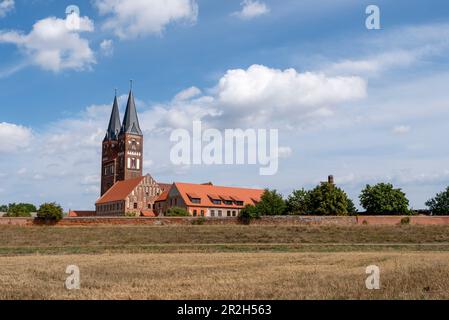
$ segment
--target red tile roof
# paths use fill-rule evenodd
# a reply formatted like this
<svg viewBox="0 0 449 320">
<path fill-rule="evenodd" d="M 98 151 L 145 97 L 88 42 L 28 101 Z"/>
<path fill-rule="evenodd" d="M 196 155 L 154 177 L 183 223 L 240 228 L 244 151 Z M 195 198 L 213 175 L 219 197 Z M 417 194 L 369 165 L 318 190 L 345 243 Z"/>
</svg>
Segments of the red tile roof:
<svg viewBox="0 0 449 320">
<path fill-rule="evenodd" d="M 71 217 L 83 217 L 96 216 L 96 212 L 94 211 L 86 211 L 74 210 L 70 210 L 68 216 Z"/>
<path fill-rule="evenodd" d="M 119 181 L 114 184 L 101 198 L 97 200 L 96 204 L 102 204 L 110 202 L 119 201 L 125 200 L 128 195 L 134 190 L 145 177 L 145 176 L 132 179 L 123 181 Z"/>
<path fill-rule="evenodd" d="M 221 205 L 213 204 L 210 196 L 235 199 L 237 201 L 243 201 L 245 205 L 249 204 L 254 205 L 256 200 L 259 200 L 264 192 L 262 189 L 255 189 L 231 187 L 227 187 L 201 184 L 181 183 L 176 183 L 174 184 L 187 206 L 198 207 L 242 207 L 235 204 L 231 205 L 226 205 L 222 203 Z M 190 198 L 200 198 L 202 203 L 193 203 Z"/>
<path fill-rule="evenodd" d="M 158 216 L 152 211 L 154 210 L 145 210 L 141 211 L 141 216 L 148 217 L 154 217 Z"/>
<path fill-rule="evenodd" d="M 168 197 L 169 191 L 169 190 L 165 191 L 155 200 L 155 202 L 166 201 Z"/>
<path fill-rule="evenodd" d="M 172 184 L 162 183 L 158 183 L 159 186 L 163 192 L 166 191 L 167 191 L 171 188 Z"/>
</svg>

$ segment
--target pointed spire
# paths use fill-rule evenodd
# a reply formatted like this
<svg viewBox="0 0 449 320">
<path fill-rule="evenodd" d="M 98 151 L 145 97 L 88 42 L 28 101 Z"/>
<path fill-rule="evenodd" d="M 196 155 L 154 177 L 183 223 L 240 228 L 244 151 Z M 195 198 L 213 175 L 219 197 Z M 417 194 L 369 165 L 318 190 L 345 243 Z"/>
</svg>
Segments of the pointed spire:
<svg viewBox="0 0 449 320">
<path fill-rule="evenodd" d="M 139 135 L 143 135 L 139 124 L 136 108 L 133 94 L 132 89 L 132 79 L 131 82 L 131 86 L 128 99 L 127 105 L 123 122 L 121 129 L 121 133 L 127 133 Z"/>
<path fill-rule="evenodd" d="M 120 130 L 121 125 L 120 123 L 120 119 L 118 103 L 117 98 L 117 89 L 115 89 L 115 96 L 113 106 L 109 123 L 106 135 L 104 141 L 117 140 Z"/>
</svg>

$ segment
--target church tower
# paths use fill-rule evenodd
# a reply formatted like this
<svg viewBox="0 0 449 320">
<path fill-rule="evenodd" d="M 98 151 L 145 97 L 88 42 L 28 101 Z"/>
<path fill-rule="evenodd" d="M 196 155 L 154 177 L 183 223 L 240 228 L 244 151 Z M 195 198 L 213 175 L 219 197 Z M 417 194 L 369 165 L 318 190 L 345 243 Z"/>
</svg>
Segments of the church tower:
<svg viewBox="0 0 449 320">
<path fill-rule="evenodd" d="M 140 127 L 135 104 L 133 93 L 131 88 L 129 95 L 125 113 L 120 132 L 118 136 L 118 150 L 117 165 L 116 180 L 119 181 L 132 179 L 142 176 L 143 156 L 143 135 Z"/>
<path fill-rule="evenodd" d="M 119 142 L 118 140 L 121 126 L 120 121 L 119 109 L 117 99 L 117 95 L 115 95 L 113 106 L 107 131 L 104 139 L 102 145 L 102 159 L 101 182 L 101 196 L 114 185 L 117 180 L 117 160 L 119 149 Z"/>
</svg>

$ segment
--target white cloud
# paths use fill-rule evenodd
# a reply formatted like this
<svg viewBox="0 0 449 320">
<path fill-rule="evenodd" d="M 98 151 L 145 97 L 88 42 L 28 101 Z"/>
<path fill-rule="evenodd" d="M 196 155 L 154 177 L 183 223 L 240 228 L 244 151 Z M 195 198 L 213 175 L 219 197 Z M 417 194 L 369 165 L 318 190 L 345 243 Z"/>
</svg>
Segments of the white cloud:
<svg viewBox="0 0 449 320">
<path fill-rule="evenodd" d="M 0 2 L 0 18 L 5 17 L 8 13 L 14 9 L 15 5 L 15 1 L 13 0 L 3 0 L 1 1 Z"/>
<path fill-rule="evenodd" d="M 366 83 L 361 77 L 328 77 L 321 73 L 306 72 L 300 73 L 293 69 L 279 70 L 260 65 L 254 65 L 245 70 L 241 69 L 229 70 L 220 79 L 215 87 L 209 90 L 210 95 L 200 95 L 201 91 L 194 87 L 188 89 L 181 92 L 169 103 L 165 105 L 158 105 L 150 111 L 142 115 L 142 121 L 149 130 L 181 128 L 191 128 L 193 120 L 202 120 L 206 126 L 220 128 L 240 128 L 249 127 L 297 129 L 333 115 L 334 111 L 343 103 L 347 103 L 366 97 Z"/>
<path fill-rule="evenodd" d="M 427 66 L 430 60 L 435 57 L 444 56 L 449 48 L 449 24 L 439 23 L 441 24 L 434 24 L 400 27 L 378 35 L 356 39 L 350 39 L 351 43 L 346 45 L 351 48 L 369 48 L 368 52 L 362 49 L 363 54 L 358 57 L 354 57 L 354 52 L 350 52 L 351 57 L 337 62 L 325 65 L 323 69 L 327 74 L 352 74 L 368 76 L 378 76 L 384 72 L 390 71 L 394 68 L 417 68 L 421 63 Z"/>
<path fill-rule="evenodd" d="M 95 0 L 95 3 L 101 15 L 108 15 L 108 18 L 104 24 L 104 28 L 108 30 L 112 30 L 117 36 L 123 39 L 134 38 L 151 34 L 160 34 L 168 24 L 178 21 L 186 21 L 192 23 L 196 23 L 198 12 L 198 6 L 195 0 L 135 0 L 131 1 L 127 0 Z"/>
<path fill-rule="evenodd" d="M 184 101 L 195 97 L 201 94 L 201 90 L 196 87 L 193 86 L 180 92 L 175 96 L 173 100 L 176 101 Z"/>
<path fill-rule="evenodd" d="M 90 32 L 94 30 L 93 22 L 87 17 L 80 17 L 80 29 L 76 31 L 72 31 L 67 28 L 65 20 L 53 17 L 49 17 L 39 21 L 34 24 L 33 28 L 29 34 L 24 34 L 19 31 L 0 31 L 0 43 L 12 43 L 18 46 L 27 56 L 32 64 L 36 65 L 46 70 L 57 72 L 66 69 L 73 69 L 78 70 L 89 69 L 95 62 L 95 58 L 87 40 L 80 37 L 79 32 Z"/>
<path fill-rule="evenodd" d="M 410 132 L 411 128 L 410 126 L 402 125 L 398 125 L 393 128 L 393 133 L 400 135 L 406 134 Z"/>
<path fill-rule="evenodd" d="M 269 7 L 264 3 L 260 1 L 254 0 L 244 0 L 241 4 L 242 8 L 241 11 L 235 12 L 232 14 L 242 19 L 248 20 L 262 15 L 268 14 L 270 11 Z"/>
<path fill-rule="evenodd" d="M 109 39 L 107 40 L 103 40 L 100 44 L 100 48 L 103 54 L 103 55 L 108 56 L 112 56 L 114 51 L 113 41 Z"/>
<path fill-rule="evenodd" d="M 356 60 L 344 60 L 334 64 L 327 68 L 326 67 L 326 72 L 332 74 L 353 74 L 376 75 L 383 71 L 388 70 L 394 67 L 407 67 L 413 64 L 419 59 L 420 53 L 412 51 L 395 50 L 390 52 L 382 53 L 378 55 L 368 57 Z"/>
<path fill-rule="evenodd" d="M 0 124 L 0 153 L 7 153 L 17 151 L 24 148 L 28 147 L 33 137 L 32 133 L 30 129 L 19 125 L 4 122 Z"/>
</svg>

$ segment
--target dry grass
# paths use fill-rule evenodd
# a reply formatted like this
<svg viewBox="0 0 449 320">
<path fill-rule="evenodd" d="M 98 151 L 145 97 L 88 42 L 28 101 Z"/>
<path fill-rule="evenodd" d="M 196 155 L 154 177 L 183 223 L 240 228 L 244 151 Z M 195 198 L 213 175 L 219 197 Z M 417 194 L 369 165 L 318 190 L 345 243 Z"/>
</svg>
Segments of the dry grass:
<svg viewBox="0 0 449 320">
<path fill-rule="evenodd" d="M 79 227 L 26 227 L 0 226 L 0 299 L 449 299 L 449 226 L 355 226 L 349 227 L 327 226 L 105 226 Z M 64 289 L 65 269 L 72 263 L 81 268 L 81 290 L 71 291 Z M 365 267 L 376 263 L 381 269 L 381 290 L 370 291 L 365 288 Z"/>
<path fill-rule="evenodd" d="M 101 226 L 79 227 L 28 227 L 0 226 L 0 255 L 10 255 L 40 253 L 45 254 L 94 253 L 117 252 L 123 253 L 156 252 L 201 252 L 258 251 L 262 250 L 277 251 L 333 251 L 394 249 L 421 250 L 449 250 L 449 226 L 273 226 L 207 226 L 202 226 Z"/>
<path fill-rule="evenodd" d="M 381 299 L 449 299 L 449 253 L 443 252 L 363 253 L 359 252 L 343 253 L 283 253 L 220 253 L 204 254 L 200 253 L 156 254 L 120 254 L 45 256 L 0 257 L 0 299 Z M 68 291 L 64 287 L 65 269 L 68 264 L 77 264 L 81 271 L 81 290 Z M 381 290 L 366 290 L 365 285 L 365 267 L 371 264 L 377 264 L 381 269 Z"/>
</svg>

